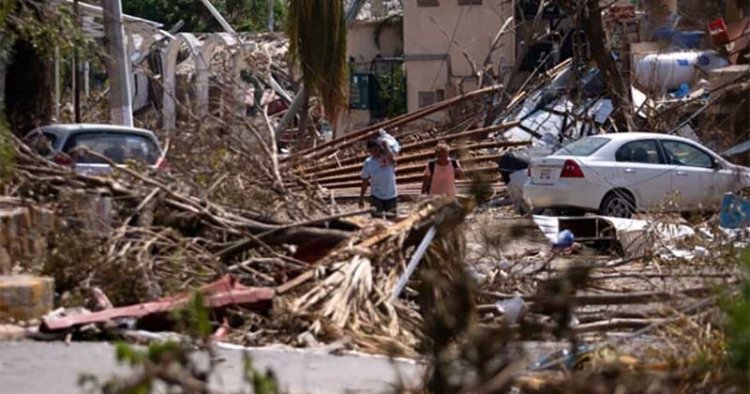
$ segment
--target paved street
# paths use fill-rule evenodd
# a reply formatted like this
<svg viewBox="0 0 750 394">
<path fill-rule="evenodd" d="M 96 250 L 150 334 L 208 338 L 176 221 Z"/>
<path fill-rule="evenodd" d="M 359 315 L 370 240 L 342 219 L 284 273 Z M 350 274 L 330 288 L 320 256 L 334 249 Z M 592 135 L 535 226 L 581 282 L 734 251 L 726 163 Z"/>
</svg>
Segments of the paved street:
<svg viewBox="0 0 750 394">
<path fill-rule="evenodd" d="M 336 356 L 309 350 L 266 348 L 257 348 L 250 351 L 256 369 L 263 371 L 270 367 L 276 374 L 285 393 L 387 393 L 398 381 L 397 369 L 407 384 L 414 384 L 419 381 L 422 370 L 415 362 L 400 361 L 395 364 L 383 357 L 346 355 Z M 48 393 L 65 394 L 82 392 L 77 383 L 80 373 L 94 374 L 105 378 L 115 373 L 127 373 L 127 369 L 116 365 L 114 345 L 99 342 L 65 344 L 60 342 L 0 342 L 0 383 L 4 394 L 35 394 Z M 219 352 L 221 359 L 218 376 L 211 381 L 213 387 L 224 392 L 239 392 L 242 385 L 242 349 L 225 346 Z"/>
</svg>

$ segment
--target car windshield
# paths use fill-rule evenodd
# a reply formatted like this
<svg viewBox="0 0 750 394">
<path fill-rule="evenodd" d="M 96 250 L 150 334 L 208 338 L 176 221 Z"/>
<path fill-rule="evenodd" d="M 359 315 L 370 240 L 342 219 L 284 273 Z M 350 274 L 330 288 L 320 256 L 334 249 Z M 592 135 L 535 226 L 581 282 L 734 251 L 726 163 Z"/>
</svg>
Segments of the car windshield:
<svg viewBox="0 0 750 394">
<path fill-rule="evenodd" d="M 586 137 L 573 142 L 563 147 L 554 153 L 554 155 L 573 156 L 590 156 L 610 141 L 610 139 L 602 137 Z"/>
<path fill-rule="evenodd" d="M 75 158 L 76 163 L 87 164 L 106 164 L 105 160 L 90 154 L 75 149 L 78 148 L 85 148 L 104 156 L 119 164 L 130 160 L 143 162 L 150 165 L 155 164 L 160 155 L 159 148 L 151 138 L 138 134 L 103 132 L 85 132 L 71 135 L 65 145 L 63 151 Z"/>
</svg>

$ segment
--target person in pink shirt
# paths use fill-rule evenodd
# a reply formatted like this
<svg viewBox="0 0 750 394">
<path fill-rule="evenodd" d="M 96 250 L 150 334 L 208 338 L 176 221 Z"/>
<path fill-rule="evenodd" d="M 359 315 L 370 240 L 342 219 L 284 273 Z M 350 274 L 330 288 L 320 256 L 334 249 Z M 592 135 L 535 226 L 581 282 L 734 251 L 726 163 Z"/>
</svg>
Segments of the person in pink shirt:
<svg viewBox="0 0 750 394">
<path fill-rule="evenodd" d="M 422 189 L 423 193 L 433 196 L 442 195 L 452 197 L 456 197 L 456 186 L 455 181 L 463 176 L 463 172 L 459 162 L 450 158 L 450 148 L 446 142 L 440 142 L 436 148 L 436 158 L 429 161 L 425 169 Z"/>
</svg>

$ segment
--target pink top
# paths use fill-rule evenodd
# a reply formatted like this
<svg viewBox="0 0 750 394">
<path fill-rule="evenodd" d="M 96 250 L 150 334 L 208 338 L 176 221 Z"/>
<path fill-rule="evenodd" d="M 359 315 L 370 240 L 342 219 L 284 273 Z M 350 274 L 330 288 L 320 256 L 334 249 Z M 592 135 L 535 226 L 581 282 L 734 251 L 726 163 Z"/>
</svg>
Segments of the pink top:
<svg viewBox="0 0 750 394">
<path fill-rule="evenodd" d="M 434 196 L 439 195 L 444 195 L 452 197 L 455 197 L 456 193 L 455 182 L 455 173 L 456 171 L 450 161 L 446 165 L 442 165 L 436 162 L 434 168 L 434 173 L 432 177 L 430 189 L 430 195 Z M 429 164 L 425 170 L 425 176 L 430 176 Z"/>
</svg>

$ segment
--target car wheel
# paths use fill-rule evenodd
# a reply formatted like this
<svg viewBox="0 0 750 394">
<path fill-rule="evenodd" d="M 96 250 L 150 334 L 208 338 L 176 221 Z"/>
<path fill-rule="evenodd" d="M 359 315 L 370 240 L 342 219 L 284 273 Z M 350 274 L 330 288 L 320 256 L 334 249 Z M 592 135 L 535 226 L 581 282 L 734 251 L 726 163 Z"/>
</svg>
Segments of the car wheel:
<svg viewBox="0 0 750 394">
<path fill-rule="evenodd" d="M 599 213 L 604 216 L 608 216 L 626 218 L 630 218 L 635 211 L 635 203 L 633 197 L 627 192 L 621 190 L 619 191 L 613 191 L 607 194 L 602 201 Z"/>
</svg>

